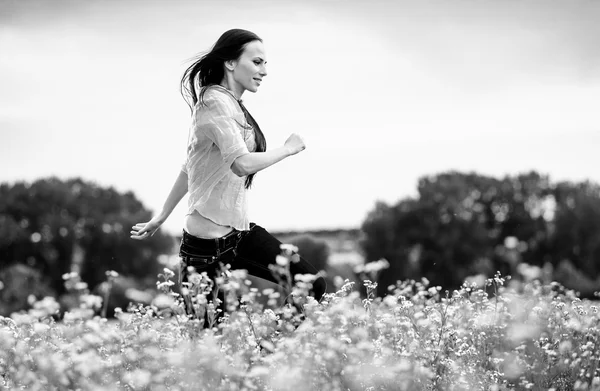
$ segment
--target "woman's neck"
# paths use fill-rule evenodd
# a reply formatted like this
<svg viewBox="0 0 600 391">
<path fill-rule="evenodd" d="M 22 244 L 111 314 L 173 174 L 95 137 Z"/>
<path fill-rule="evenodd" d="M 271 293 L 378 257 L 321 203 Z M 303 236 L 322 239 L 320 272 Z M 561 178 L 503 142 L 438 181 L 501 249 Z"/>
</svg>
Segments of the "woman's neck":
<svg viewBox="0 0 600 391">
<path fill-rule="evenodd" d="M 244 91 L 246 91 L 238 84 L 233 81 L 226 78 L 224 78 L 220 84 L 223 87 L 230 91 L 236 98 L 236 99 L 240 100 Z"/>
</svg>

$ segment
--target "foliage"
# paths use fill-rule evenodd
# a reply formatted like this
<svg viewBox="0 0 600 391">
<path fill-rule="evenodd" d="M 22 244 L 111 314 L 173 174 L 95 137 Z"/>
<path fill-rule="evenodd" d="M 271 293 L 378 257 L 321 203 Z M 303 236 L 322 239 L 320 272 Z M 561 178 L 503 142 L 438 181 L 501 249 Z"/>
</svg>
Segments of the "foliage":
<svg viewBox="0 0 600 391">
<path fill-rule="evenodd" d="M 576 184 L 563 182 L 553 185 L 548 178 L 535 172 L 498 179 L 473 173 L 449 172 L 420 178 L 418 185 L 418 197 L 404 199 L 392 206 L 379 201 L 361 226 L 365 234 L 363 246 L 368 261 L 386 258 L 391 264 L 390 271 L 381 276 L 379 293 L 384 293 L 388 286 L 401 279 L 426 277 L 435 284 L 454 289 L 459 286 L 468 276 L 481 273 L 489 276 L 498 269 L 506 274 L 514 274 L 519 262 L 540 266 L 547 263 L 556 268 L 565 258 L 589 276 L 597 276 L 599 271 L 597 260 L 600 255 L 600 188 L 588 182 Z"/>
<path fill-rule="evenodd" d="M 0 270 L 6 270 L 12 265 L 23 264 L 39 272 L 52 291 L 59 295 L 64 292 L 61 276 L 74 270 L 79 272 L 92 289 L 104 280 L 105 270 L 115 270 L 123 274 L 142 279 L 147 278 L 150 285 L 161 266 L 156 261 L 158 254 L 172 252 L 173 241 L 170 237 L 157 232 L 152 241 L 136 242 L 129 239 L 129 227 L 138 222 L 150 219 L 151 214 L 131 192 L 121 194 L 111 187 L 103 188 L 95 184 L 78 179 L 62 180 L 53 177 L 39 180 L 32 183 L 21 182 L 0 185 Z M 22 294 L 25 298 L 34 292 L 23 290 Z"/>
<path fill-rule="evenodd" d="M 31 310 L 0 319 L 0 372 L 5 387 L 35 390 L 177 390 L 192 389 L 215 390 L 296 390 L 301 389 L 364 390 L 600 390 L 598 363 L 600 359 L 598 307 L 556 283 L 543 284 L 538 281 L 514 282 L 500 276 L 465 284 L 453 292 L 445 292 L 426 281 L 407 280 L 396 285 L 390 295 L 380 298 L 375 295 L 377 284 L 366 279 L 367 298 L 362 299 L 349 281 L 318 303 L 306 295 L 314 276 L 300 276 L 291 284 L 288 265 L 295 260 L 292 250 L 282 256 L 273 270 L 291 294 L 282 306 L 266 309 L 255 300 L 262 294 L 246 283 L 244 272 L 225 269 L 214 282 L 204 274 L 193 273 L 181 295 L 172 291 L 174 272 L 164 269 L 156 286 L 163 292 L 149 305 L 132 305 L 127 312 L 119 311 L 115 322 L 97 315 L 102 305 L 101 297 L 91 296 L 76 274 L 64 275 L 69 292 L 79 295 L 80 306 L 65 313 L 61 322 L 51 316 L 58 311 L 58 304 L 51 298 L 36 302 Z M 210 286 L 218 286 L 229 312 L 205 329 L 203 318 L 216 319 L 218 300 Z M 361 271 L 377 275 L 387 265 L 382 261 Z M 194 307 L 194 316 L 185 316 L 181 305 L 187 299 Z M 484 289 L 485 285 L 494 293 L 490 297 Z"/>
<path fill-rule="evenodd" d="M 553 193 L 555 197 L 557 206 L 552 227 L 553 231 L 552 242 L 548 249 L 549 256 L 555 261 L 565 259 L 571 260 L 576 268 L 591 276 L 596 276 L 600 275 L 600 234 L 600 186 L 587 182 L 574 184 L 564 182 L 556 185 Z"/>
</svg>

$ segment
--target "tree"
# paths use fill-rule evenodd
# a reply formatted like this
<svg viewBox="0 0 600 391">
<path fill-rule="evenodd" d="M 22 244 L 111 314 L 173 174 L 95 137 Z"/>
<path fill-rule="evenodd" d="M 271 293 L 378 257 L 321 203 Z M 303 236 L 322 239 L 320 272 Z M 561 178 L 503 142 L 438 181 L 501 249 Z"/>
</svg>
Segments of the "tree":
<svg viewBox="0 0 600 391">
<path fill-rule="evenodd" d="M 552 185 L 548 177 L 534 172 L 498 179 L 473 173 L 448 172 L 420 178 L 418 184 L 418 198 L 405 199 L 392 206 L 379 202 L 361 225 L 366 237 L 363 246 L 368 261 L 386 258 L 390 263 L 390 270 L 382 275 L 379 293 L 385 293 L 387 286 L 401 279 L 426 277 L 435 285 L 440 285 L 448 289 L 458 287 L 468 275 L 480 273 L 491 274 L 498 270 L 505 274 L 514 274 L 516 266 L 520 261 L 541 266 L 547 261 L 555 266 L 565 257 L 573 259 L 576 265 L 586 264 L 590 272 L 598 272 L 593 262 L 600 254 L 600 201 L 598 186 L 564 184 Z"/>
<path fill-rule="evenodd" d="M 148 220 L 152 215 L 130 191 L 120 195 L 113 187 L 105 188 L 78 178 L 64 181 L 53 177 L 38 180 L 32 183 L 20 182 L 0 185 L 0 271 L 14 264 L 25 264 L 40 272 L 52 290 L 59 295 L 64 293 L 62 274 L 77 270 L 92 289 L 105 278 L 105 271 L 111 270 L 140 279 L 148 278 L 148 285 L 152 284 L 160 267 L 156 260 L 158 254 L 171 253 L 174 243 L 172 238 L 159 232 L 151 240 L 140 242 L 129 239 L 129 228 L 137 222 Z"/>
<path fill-rule="evenodd" d="M 552 226 L 553 234 L 553 241 L 549 247 L 548 256 L 555 265 L 566 259 L 571 261 L 577 269 L 581 270 L 586 275 L 594 278 L 600 274 L 600 266 L 598 262 L 600 258 L 600 186 L 589 182 L 575 184 L 567 182 L 561 182 L 556 185 L 553 193 L 556 201 L 556 208 Z"/>
</svg>

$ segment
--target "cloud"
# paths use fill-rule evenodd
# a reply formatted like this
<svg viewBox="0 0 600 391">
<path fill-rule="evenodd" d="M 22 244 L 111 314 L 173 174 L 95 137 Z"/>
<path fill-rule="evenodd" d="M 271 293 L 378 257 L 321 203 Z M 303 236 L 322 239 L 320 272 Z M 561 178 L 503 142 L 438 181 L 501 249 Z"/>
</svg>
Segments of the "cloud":
<svg viewBox="0 0 600 391">
<path fill-rule="evenodd" d="M 343 7 L 337 7 L 338 3 L 329 1 L 327 11 L 332 18 L 342 18 L 348 26 L 367 27 L 375 37 L 374 45 L 385 41 L 385 46 L 406 62 L 414 62 L 416 68 L 442 83 L 476 89 L 528 83 L 531 79 L 546 82 L 568 79 L 583 83 L 600 80 L 600 23 L 600 3 L 580 0 L 566 2 L 557 0 L 537 1 L 438 1 L 400 1 L 396 2 L 376 1 L 367 3 L 361 2 L 345 2 Z M 391 68 L 392 64 L 381 65 Z"/>
</svg>

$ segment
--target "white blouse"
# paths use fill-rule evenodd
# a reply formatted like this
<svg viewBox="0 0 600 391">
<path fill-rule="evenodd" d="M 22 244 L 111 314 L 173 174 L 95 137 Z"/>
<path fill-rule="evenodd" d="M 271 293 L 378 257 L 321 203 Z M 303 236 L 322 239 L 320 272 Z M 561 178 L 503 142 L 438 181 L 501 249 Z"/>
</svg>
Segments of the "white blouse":
<svg viewBox="0 0 600 391">
<path fill-rule="evenodd" d="M 220 225 L 233 227 L 238 230 L 249 230 L 247 198 L 247 192 L 244 186 L 246 177 L 239 177 L 231 171 L 231 167 L 235 159 L 256 149 L 254 129 L 248 123 L 238 101 L 231 91 L 219 85 L 204 87 L 203 103 L 198 101 L 193 110 L 192 121 L 189 131 L 186 160 L 181 169 L 188 175 L 188 216 L 195 210 L 204 217 Z"/>
</svg>

